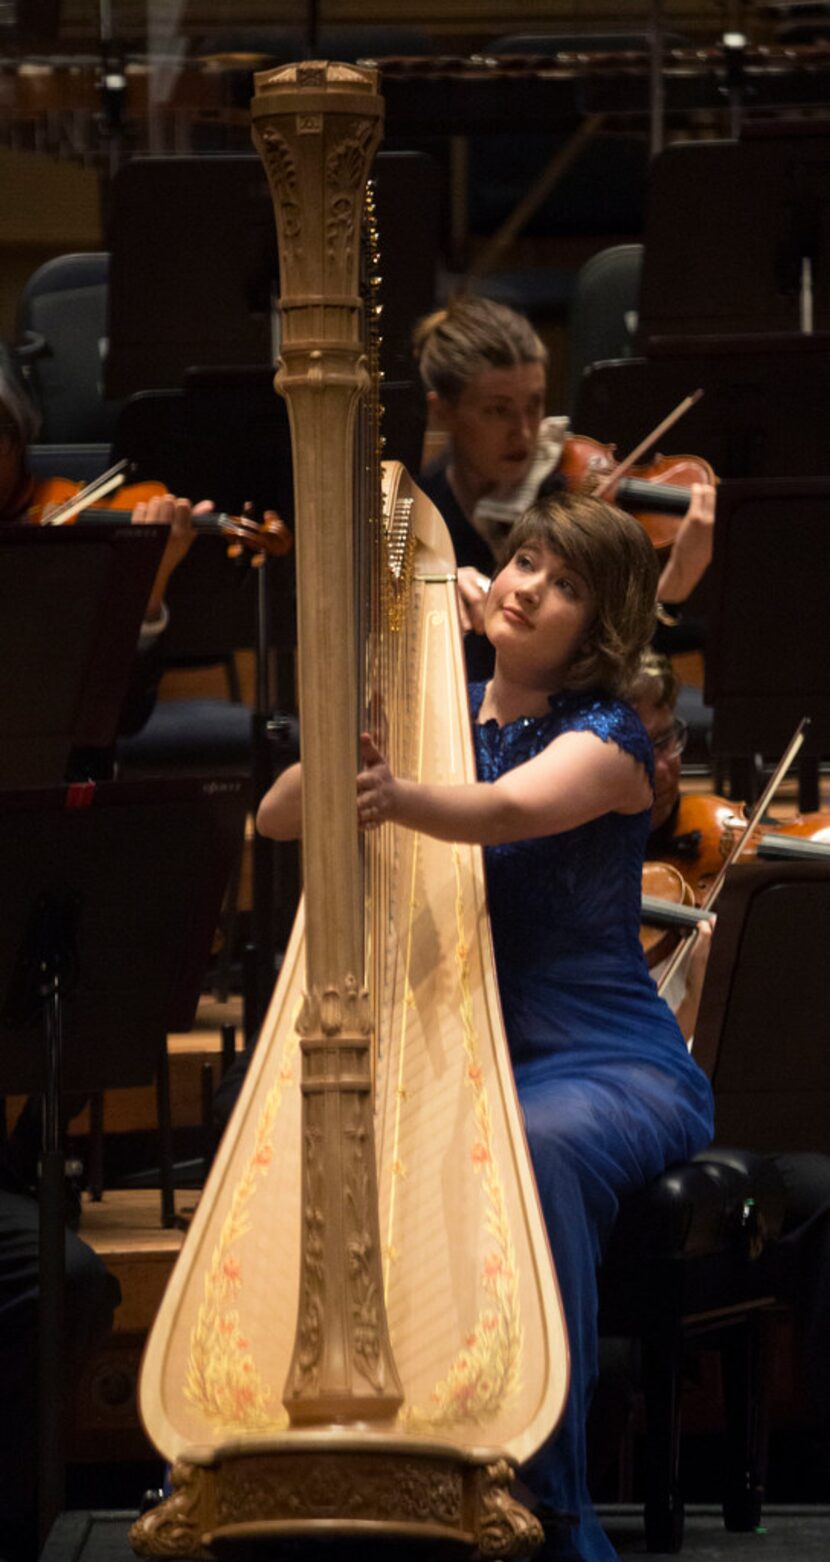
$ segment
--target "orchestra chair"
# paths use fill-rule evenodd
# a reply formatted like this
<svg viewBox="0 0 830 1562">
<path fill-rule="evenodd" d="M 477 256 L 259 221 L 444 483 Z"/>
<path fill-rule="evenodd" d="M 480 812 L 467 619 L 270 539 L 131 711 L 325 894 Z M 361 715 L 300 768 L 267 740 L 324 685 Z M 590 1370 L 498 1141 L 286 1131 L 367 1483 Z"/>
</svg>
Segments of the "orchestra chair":
<svg viewBox="0 0 830 1562">
<path fill-rule="evenodd" d="M 104 396 L 102 388 L 103 358 L 107 349 L 109 253 L 103 251 L 74 253 L 55 257 L 44 263 L 29 277 L 19 300 L 16 323 L 16 355 L 26 387 L 42 421 L 38 438 L 30 449 L 30 463 L 36 475 L 59 475 L 87 481 L 106 467 L 119 404 Z"/>
<path fill-rule="evenodd" d="M 131 779 L 208 773 L 246 778 L 252 810 L 277 773 L 297 757 L 298 745 L 294 675 L 295 624 L 292 555 L 268 560 L 264 570 L 252 568 L 249 550 L 230 560 L 223 536 L 198 537 L 171 580 L 167 594 L 170 622 L 164 636 L 163 659 L 168 670 L 220 667 L 225 673 L 227 696 L 205 695 L 159 701 L 140 732 L 120 738 L 115 750 L 119 776 Z M 117 425 L 114 454 L 135 460 L 140 477 L 157 476 L 175 492 L 209 496 L 221 512 L 238 513 L 249 497 L 259 517 L 271 505 L 292 525 L 293 503 L 289 430 L 284 404 L 274 396 L 271 368 L 197 374 L 185 390 L 143 392 L 127 399 Z M 286 944 L 297 896 L 291 848 L 275 848 L 271 875 L 264 871 L 254 886 L 254 942 L 274 953 Z M 223 948 L 214 973 L 214 992 L 223 999 L 231 986 L 231 958 L 237 932 L 241 860 L 232 877 L 222 921 Z M 236 652 L 255 651 L 255 708 L 243 702 L 236 669 Z M 262 637 L 269 647 L 266 671 L 262 659 Z M 263 594 L 268 622 L 259 628 Z"/>
<path fill-rule="evenodd" d="M 568 322 L 568 383 L 567 404 L 569 413 L 573 413 L 582 374 L 592 365 L 605 360 L 623 360 L 632 356 L 637 320 L 643 252 L 642 243 L 612 245 L 594 254 L 579 270 L 570 306 Z"/>
<path fill-rule="evenodd" d="M 673 1167 L 622 1206 L 600 1274 L 600 1333 L 604 1339 L 632 1338 L 639 1347 L 645 1415 L 645 1529 L 648 1550 L 678 1552 L 683 1540 L 683 1501 L 678 1478 L 683 1368 L 688 1352 L 713 1347 L 720 1349 L 725 1403 L 724 1520 L 729 1530 L 753 1530 L 760 1518 L 765 1462 L 765 1337 L 772 1310 L 780 1305 L 781 1254 L 775 1240 L 787 1227 L 786 1194 L 774 1160 L 776 1152 L 830 1152 L 830 994 L 826 978 L 825 930 L 830 916 L 830 861 L 758 861 L 736 864 L 725 878 L 702 998 L 693 1052 L 712 1082 L 715 1098 L 716 1144 L 684 1165 Z"/>
<path fill-rule="evenodd" d="M 645 1189 L 623 1201 L 600 1271 L 599 1320 L 601 1359 L 611 1343 L 624 1339 L 635 1342 L 645 1419 L 644 1522 L 647 1551 L 674 1554 L 682 1548 L 685 1509 L 679 1478 L 682 1385 L 688 1355 L 703 1349 L 719 1349 L 725 1407 L 723 1514 L 727 1530 L 752 1531 L 760 1521 L 765 1455 L 763 1343 L 765 1320 L 778 1301 L 759 1257 L 783 1228 L 784 1190 L 774 1164 L 760 1153 L 712 1148 L 688 1163 L 670 1168 Z"/>
</svg>

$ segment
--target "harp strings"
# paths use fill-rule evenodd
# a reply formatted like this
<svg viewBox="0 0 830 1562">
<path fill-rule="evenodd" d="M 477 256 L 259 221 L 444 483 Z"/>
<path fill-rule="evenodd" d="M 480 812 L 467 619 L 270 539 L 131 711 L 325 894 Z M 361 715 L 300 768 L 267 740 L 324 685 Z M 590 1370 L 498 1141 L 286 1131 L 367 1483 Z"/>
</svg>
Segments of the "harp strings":
<svg viewBox="0 0 830 1562">
<path fill-rule="evenodd" d="M 368 182 L 364 206 L 362 272 L 364 328 L 369 387 L 359 418 L 357 473 L 360 487 L 355 513 L 359 520 L 357 541 L 361 682 L 359 704 L 362 728 L 369 730 L 396 773 L 411 773 L 413 733 L 409 729 L 412 616 L 408 611 L 409 577 L 401 562 L 409 553 L 406 518 L 399 504 L 385 502 L 383 490 L 382 373 L 380 365 L 382 308 L 379 241 L 373 183 Z M 373 1004 L 376 1047 L 384 1032 L 385 995 L 389 984 L 389 962 L 397 957 L 400 926 L 395 907 L 398 855 L 395 828 L 386 825 L 363 836 L 366 978 Z"/>
</svg>

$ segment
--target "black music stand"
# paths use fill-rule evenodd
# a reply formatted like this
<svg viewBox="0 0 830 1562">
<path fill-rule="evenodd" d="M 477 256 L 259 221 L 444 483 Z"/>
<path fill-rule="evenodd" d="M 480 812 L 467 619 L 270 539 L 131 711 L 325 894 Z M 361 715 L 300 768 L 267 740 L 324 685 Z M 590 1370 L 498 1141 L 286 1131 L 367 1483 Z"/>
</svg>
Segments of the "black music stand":
<svg viewBox="0 0 830 1562">
<path fill-rule="evenodd" d="M 830 862 L 794 861 L 740 862 L 728 871 L 718 903 L 718 919 L 695 1032 L 694 1055 L 711 1078 L 715 1095 L 717 1136 L 720 1144 L 745 1144 L 760 1152 L 830 1152 L 830 992 L 827 981 L 826 931 L 830 914 Z"/>
<path fill-rule="evenodd" d="M 40 1509 L 44 1535 L 63 1502 L 65 1407 L 61 1398 L 64 1289 L 64 1154 L 60 1129 L 63 1090 L 86 1093 L 150 1082 L 158 1073 L 168 1032 L 191 1027 L 227 880 L 242 837 L 246 800 L 242 781 L 214 780 L 107 784 L 0 793 L 0 851 L 4 891 L 0 908 L 0 1092 L 44 1095 L 44 1139 L 40 1173 L 39 1436 Z M 172 1194 L 163 1221 L 173 1222 Z"/>
<path fill-rule="evenodd" d="M 830 268 L 826 262 L 830 217 L 830 127 L 825 119 L 800 122 L 745 124 L 739 141 L 671 143 L 655 158 L 650 169 L 637 343 L 650 355 L 655 340 L 677 337 L 801 332 L 804 328 L 803 311 L 811 293 L 813 325 L 817 330 L 830 330 Z"/>
<path fill-rule="evenodd" d="M 253 153 L 130 159 L 118 172 L 113 183 L 108 241 L 111 253 L 108 351 L 104 366 L 106 395 L 120 399 L 144 390 L 182 387 L 187 369 L 201 365 L 215 368 L 270 367 L 278 355 L 277 301 L 279 288 L 277 246 L 272 200 L 262 160 Z M 427 155 L 415 152 L 381 152 L 375 162 L 376 201 L 383 277 L 382 366 L 389 381 L 409 379 L 420 395 L 413 369 L 410 338 L 415 320 L 434 306 L 439 234 L 439 184 L 437 167 Z"/>
<path fill-rule="evenodd" d="M 759 479 L 825 475 L 828 469 L 827 429 L 830 424 L 830 331 L 808 335 L 795 334 L 673 338 L 670 343 L 651 344 L 648 357 L 604 361 L 589 366 L 578 383 L 572 420 L 574 428 L 604 442 L 615 442 L 621 456 L 635 447 L 680 401 L 700 386 L 705 394 L 661 439 L 658 447 L 664 454 L 696 453 L 708 460 L 719 478 Z"/>
<path fill-rule="evenodd" d="M 709 579 L 710 611 L 703 699 L 713 707 L 712 749 L 715 756 L 747 758 L 757 753 L 776 757 L 783 751 L 803 715 L 812 718 L 802 753 L 811 763 L 801 769 L 800 803 L 803 810 L 818 808 L 818 759 L 830 751 L 830 478 L 725 483 L 719 488 L 713 559 Z"/>
<path fill-rule="evenodd" d="M 168 534 L 164 526 L 133 527 L 125 521 L 88 521 L 64 528 L 39 528 L 25 525 L 0 528 L 0 788 L 56 785 L 63 779 L 70 751 L 76 747 L 107 747 L 113 742 L 136 651 L 142 617 Z"/>
<path fill-rule="evenodd" d="M 746 125 L 740 141 L 671 144 L 652 162 L 636 341 L 641 358 L 596 365 L 581 379 L 574 416 L 575 426 L 604 441 L 615 441 L 621 454 L 634 447 L 684 397 L 701 386 L 705 397 L 660 440 L 665 454 L 695 451 L 707 458 L 720 478 L 768 478 L 821 475 L 827 471 L 826 428 L 830 405 L 830 268 L 826 264 L 830 211 L 830 133 L 826 122 Z"/>
</svg>

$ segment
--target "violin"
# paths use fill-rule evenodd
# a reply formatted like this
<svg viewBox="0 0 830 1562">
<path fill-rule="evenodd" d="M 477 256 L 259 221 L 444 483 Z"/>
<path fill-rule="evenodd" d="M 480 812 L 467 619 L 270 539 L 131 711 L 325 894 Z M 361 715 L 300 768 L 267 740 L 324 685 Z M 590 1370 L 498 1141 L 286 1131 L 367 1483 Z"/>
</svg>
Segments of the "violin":
<svg viewBox="0 0 830 1562">
<path fill-rule="evenodd" d="M 735 805 L 719 797 L 681 796 L 675 824 L 696 822 L 693 831 L 676 829 L 670 841 L 669 867 L 684 861 L 683 877 L 690 873 L 696 882 L 696 892 L 691 891 L 700 909 L 696 912 L 674 888 L 665 896 L 666 920 L 658 919 L 658 925 L 673 924 L 691 932 L 691 939 L 673 952 L 657 989 L 663 994 L 696 934 L 696 918 L 713 908 L 725 880 L 727 870 L 740 857 L 755 853 L 784 855 L 801 841 L 811 853 L 830 853 L 830 814 L 822 810 L 776 826 L 757 841 L 754 834 L 765 819 L 767 810 L 781 780 L 802 747 L 810 718 L 802 719 L 772 775 L 748 817 L 743 804 Z M 649 956 L 657 941 L 647 929 L 641 929 L 641 940 L 651 967 L 663 956 Z M 643 892 L 648 897 L 657 893 L 643 871 Z M 708 833 L 700 826 L 706 822 Z"/>
<path fill-rule="evenodd" d="M 659 860 L 669 865 L 682 875 L 691 889 L 694 903 L 700 905 L 733 846 L 736 832 L 746 827 L 746 805 L 712 794 L 682 793 L 674 817 L 672 836 L 660 852 Z"/>
<path fill-rule="evenodd" d="M 777 765 L 752 810 L 739 829 L 732 829 L 732 842 L 720 868 L 706 890 L 701 903 L 701 910 L 710 911 L 718 898 L 730 867 L 746 854 L 747 848 L 753 841 L 754 832 L 765 817 L 769 806 L 783 778 L 800 751 L 810 724 L 810 717 L 803 717 L 796 728 Z M 658 992 L 664 994 L 679 967 L 691 952 L 697 940 L 697 930 L 693 929 L 689 937 L 675 951 L 666 964 L 658 985 Z"/>
<path fill-rule="evenodd" d="M 126 465 L 120 462 L 99 477 L 86 485 L 57 475 L 34 480 L 27 516 L 29 523 L 37 525 L 56 525 L 69 524 L 81 514 L 91 511 L 99 512 L 104 508 L 111 512 L 131 511 L 139 503 L 168 492 L 162 483 L 154 481 L 126 484 L 123 475 Z"/>
<path fill-rule="evenodd" d="M 642 866 L 642 896 L 644 920 L 640 928 L 640 941 L 650 970 L 661 963 L 675 948 L 679 934 L 673 926 L 665 926 L 662 919 L 655 909 L 654 902 L 673 907 L 689 906 L 694 903 L 693 891 L 676 867 L 664 861 L 647 861 Z"/>
<path fill-rule="evenodd" d="M 152 480 L 129 484 L 124 481 L 128 463 L 124 459 L 87 485 L 59 477 L 49 477 L 33 483 L 26 518 L 30 523 L 43 526 L 69 525 L 81 515 L 86 519 L 112 520 L 121 518 L 142 502 L 165 495 L 168 491 L 163 483 Z M 292 547 L 292 534 L 274 511 L 261 524 L 246 516 L 230 515 L 218 512 L 192 515 L 191 524 L 197 533 L 223 535 L 230 541 L 253 550 L 258 554 L 283 555 Z"/>
<path fill-rule="evenodd" d="M 589 436 L 576 435 L 567 436 L 557 469 L 570 487 L 579 487 L 594 479 L 611 479 L 607 487 L 603 483 L 602 496 L 632 514 L 644 528 L 656 551 L 662 553 L 670 550 L 691 500 L 691 484 L 696 483 L 714 484 L 716 480 L 712 467 L 701 457 L 691 455 L 663 456 L 658 454 L 650 462 L 631 465 L 619 478 L 613 475 L 619 465 L 615 457 L 615 446 L 602 444 Z"/>
<path fill-rule="evenodd" d="M 788 860 L 796 859 L 809 860 L 826 860 L 830 855 L 830 811 L 818 811 L 803 815 L 799 815 L 788 821 L 767 821 L 757 841 L 750 849 L 753 855 L 765 859 Z"/>
<path fill-rule="evenodd" d="M 673 834 L 657 859 L 643 863 L 642 890 L 646 902 L 658 900 L 674 907 L 702 907 L 732 848 L 737 834 L 746 828 L 745 806 L 714 794 L 681 794 L 674 818 Z M 639 933 L 650 969 L 674 951 L 687 919 L 678 927 L 679 919 L 671 917 L 671 925 L 644 919 Z M 649 917 L 657 914 L 653 904 L 649 909 Z"/>
</svg>

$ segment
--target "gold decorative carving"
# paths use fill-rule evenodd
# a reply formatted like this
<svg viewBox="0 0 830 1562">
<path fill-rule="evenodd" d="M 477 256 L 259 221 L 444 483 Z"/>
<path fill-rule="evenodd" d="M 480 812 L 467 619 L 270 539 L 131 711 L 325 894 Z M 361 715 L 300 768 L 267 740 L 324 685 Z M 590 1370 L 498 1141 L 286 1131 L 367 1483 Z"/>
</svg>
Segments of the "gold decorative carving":
<svg viewBox="0 0 830 1562">
<path fill-rule="evenodd" d="M 344 1036 L 368 1037 L 372 1030 L 372 1013 L 367 989 L 360 986 L 356 978 L 350 974 L 345 977 L 342 990 L 332 983 L 321 991 L 315 987 L 305 994 L 301 1011 L 297 1021 L 297 1030 L 302 1037 L 323 1036 L 329 1038 Z"/>
<path fill-rule="evenodd" d="M 479 1474 L 479 1505 L 475 1540 L 483 1557 L 508 1559 L 525 1557 L 537 1549 L 544 1541 L 544 1533 L 538 1519 L 512 1496 L 510 1488 L 514 1478 L 514 1469 L 506 1459 L 500 1459 L 485 1467 Z"/>
<path fill-rule="evenodd" d="M 324 1190 L 324 1167 L 320 1152 L 323 1146 L 323 1133 L 321 1127 L 310 1122 L 308 1113 L 304 1130 L 305 1151 L 304 1170 L 304 1215 L 305 1241 L 303 1248 L 302 1279 L 297 1331 L 296 1376 L 292 1391 L 296 1394 L 317 1388 L 323 1346 L 326 1284 L 324 1236 L 325 1222 L 323 1210 Z"/>
<path fill-rule="evenodd" d="M 383 1453 L 382 1457 L 319 1451 L 310 1459 L 297 1454 L 252 1456 L 223 1464 L 217 1478 L 216 1513 L 218 1527 L 253 1522 L 365 1521 L 393 1524 L 430 1524 L 458 1530 L 463 1518 L 463 1474 L 448 1460 Z"/>
<path fill-rule="evenodd" d="M 321 62 L 299 62 L 296 68 L 296 80 L 298 86 L 306 87 L 325 86 L 327 73 L 325 64 Z"/>
<path fill-rule="evenodd" d="M 301 211 L 298 195 L 298 185 L 296 164 L 289 146 L 283 135 L 271 126 L 266 126 L 262 132 L 262 155 L 265 162 L 270 183 L 280 202 L 283 214 L 284 238 L 291 243 L 296 253 L 300 254 Z"/>
<path fill-rule="evenodd" d="M 172 1494 L 160 1504 L 144 1513 L 130 1528 L 129 1539 L 133 1551 L 139 1556 L 156 1557 L 205 1558 L 212 1555 L 203 1543 L 206 1526 L 204 1513 L 206 1492 L 204 1472 L 186 1461 L 178 1459 L 171 1470 Z"/>
<path fill-rule="evenodd" d="M 371 1237 L 371 1203 L 374 1186 L 367 1160 L 367 1147 L 371 1150 L 371 1138 L 363 1119 L 366 1104 L 354 1096 L 351 1123 L 345 1130 L 347 1145 L 351 1147 L 351 1155 L 345 1162 L 345 1209 L 351 1220 L 351 1230 L 346 1236 L 348 1278 L 351 1297 L 352 1334 L 355 1359 L 368 1380 L 378 1393 L 383 1391 L 382 1350 L 379 1300 L 375 1277 L 379 1270 Z"/>
<path fill-rule="evenodd" d="M 375 127 L 371 122 L 355 121 L 351 131 L 330 152 L 327 161 L 326 178 L 329 194 L 329 206 L 326 222 L 327 251 L 330 261 L 350 268 L 354 258 L 356 238 L 359 226 L 355 195 L 365 181 L 367 163 L 371 156 L 375 141 Z"/>
</svg>

